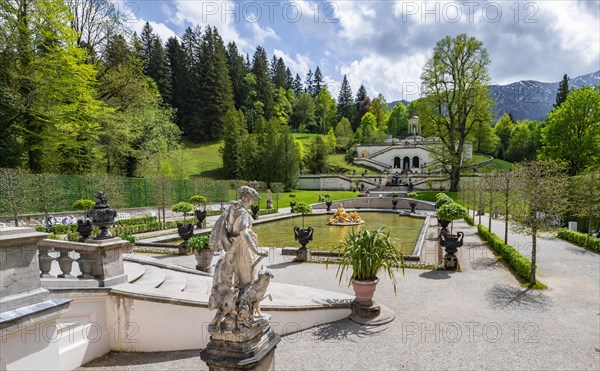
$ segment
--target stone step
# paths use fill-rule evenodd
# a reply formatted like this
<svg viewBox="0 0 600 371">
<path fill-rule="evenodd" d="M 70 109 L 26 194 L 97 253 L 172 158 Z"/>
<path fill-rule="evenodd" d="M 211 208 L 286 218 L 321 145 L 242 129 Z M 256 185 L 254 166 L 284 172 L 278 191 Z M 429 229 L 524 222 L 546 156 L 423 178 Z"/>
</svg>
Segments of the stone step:
<svg viewBox="0 0 600 371">
<path fill-rule="evenodd" d="M 125 273 L 128 277 L 128 282 L 132 282 L 137 280 L 144 275 L 145 271 L 146 271 L 145 266 L 137 263 L 126 261 L 124 261 L 124 271 Z"/>
<path fill-rule="evenodd" d="M 183 292 L 185 293 L 189 293 L 203 295 L 209 295 L 212 287 L 212 279 L 208 279 L 201 276 L 187 275 L 187 284 Z"/>
<path fill-rule="evenodd" d="M 153 287 L 155 288 L 160 286 L 164 282 L 166 275 L 166 271 L 160 268 L 149 265 L 145 265 L 145 271 L 143 275 L 138 279 L 132 283 L 137 286 Z"/>
<path fill-rule="evenodd" d="M 178 272 L 167 270 L 162 270 L 167 273 L 163 282 L 157 289 L 163 292 L 180 292 L 184 290 L 188 281 L 188 280 L 184 274 Z"/>
</svg>

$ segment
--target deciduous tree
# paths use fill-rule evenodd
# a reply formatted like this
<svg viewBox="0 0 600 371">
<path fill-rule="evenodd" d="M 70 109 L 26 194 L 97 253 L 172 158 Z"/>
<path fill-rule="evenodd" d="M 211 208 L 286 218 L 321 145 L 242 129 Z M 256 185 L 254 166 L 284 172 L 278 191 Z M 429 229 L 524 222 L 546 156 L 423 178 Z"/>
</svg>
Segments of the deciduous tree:
<svg viewBox="0 0 600 371">
<path fill-rule="evenodd" d="M 422 74 L 423 92 L 426 99 L 427 116 L 425 121 L 433 125 L 441 142 L 446 148 L 451 161 L 449 165 L 450 185 L 450 191 L 457 191 L 460 180 L 464 147 L 474 125 L 480 122 L 487 123 L 491 122 L 491 109 L 492 101 L 488 95 L 488 86 L 490 78 L 486 67 L 490 62 L 487 51 L 481 42 L 464 34 L 460 34 L 454 38 L 447 37 L 437 42 L 432 58 L 428 60 Z"/>
<path fill-rule="evenodd" d="M 548 115 L 547 124 L 542 133 L 544 146 L 541 158 L 567 162 L 569 175 L 575 175 L 591 167 L 597 167 L 600 162 L 600 85 L 593 88 L 585 86 L 579 89 L 571 91 L 565 101 Z"/>
</svg>

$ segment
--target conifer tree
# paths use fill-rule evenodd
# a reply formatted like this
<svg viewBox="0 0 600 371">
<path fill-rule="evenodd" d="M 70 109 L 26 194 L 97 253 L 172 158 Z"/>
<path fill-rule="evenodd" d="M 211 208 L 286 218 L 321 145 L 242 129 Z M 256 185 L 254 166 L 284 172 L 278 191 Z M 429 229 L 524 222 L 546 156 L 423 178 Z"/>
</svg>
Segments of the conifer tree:
<svg viewBox="0 0 600 371">
<path fill-rule="evenodd" d="M 170 83 L 172 87 L 172 91 L 171 100 L 168 102 L 172 107 L 177 109 L 177 122 L 181 128 L 181 114 L 183 113 L 182 108 L 181 101 L 189 91 L 190 77 L 185 53 L 177 38 L 172 37 L 168 39 L 166 46 L 166 54 L 170 71 Z"/>
<path fill-rule="evenodd" d="M 258 46 L 254 54 L 252 62 L 252 68 L 251 70 L 255 77 L 256 81 L 256 92 L 258 101 L 262 102 L 263 106 L 264 117 L 268 119 L 273 116 L 274 110 L 273 86 L 271 82 L 271 78 L 269 72 L 269 65 L 266 52 L 261 46 Z"/>
<path fill-rule="evenodd" d="M 197 137 L 198 131 L 194 137 L 197 140 L 216 140 L 221 138 L 225 113 L 230 109 L 234 107 L 233 95 L 227 62 L 225 47 L 216 27 L 211 28 L 209 27 L 204 32 L 200 49 L 199 86 L 199 96 L 201 104 L 197 108 L 200 115 L 200 132 L 203 137 Z"/>
<path fill-rule="evenodd" d="M 320 69 L 317 65 L 317 67 L 314 74 L 311 95 L 314 97 L 318 95 L 323 85 L 323 77 Z"/>
<path fill-rule="evenodd" d="M 567 74 L 564 74 L 562 81 L 559 84 L 556 97 L 556 101 L 554 105 L 552 106 L 555 108 L 559 107 L 564 101 L 566 101 L 569 91 L 568 81 L 569 79 Z"/>
<path fill-rule="evenodd" d="M 308 73 L 307 73 L 305 81 L 305 85 L 304 92 L 311 94 L 311 93 L 313 89 L 313 73 L 311 69 L 309 69 Z"/>
<path fill-rule="evenodd" d="M 292 84 L 292 88 L 294 91 L 295 96 L 298 97 L 303 91 L 302 81 L 300 76 L 298 75 L 300 74 L 296 74 Z"/>
<path fill-rule="evenodd" d="M 169 68 L 166 54 L 160 37 L 152 32 L 152 28 L 147 21 L 140 36 L 141 46 L 141 50 L 140 50 L 144 63 L 144 74 L 152 78 L 156 83 L 164 102 L 172 102 L 172 88 Z"/>
<path fill-rule="evenodd" d="M 347 117 L 349 120 L 355 116 L 356 109 L 353 100 L 351 88 L 347 79 L 347 75 L 344 75 L 343 80 L 338 97 L 337 108 L 338 118 Z"/>
<path fill-rule="evenodd" d="M 239 52 L 235 42 L 230 42 L 227 46 L 227 58 L 230 78 L 231 80 L 235 106 L 238 110 L 242 107 L 244 100 L 244 80 L 245 76 L 248 71 L 245 66 L 244 57 Z"/>
</svg>

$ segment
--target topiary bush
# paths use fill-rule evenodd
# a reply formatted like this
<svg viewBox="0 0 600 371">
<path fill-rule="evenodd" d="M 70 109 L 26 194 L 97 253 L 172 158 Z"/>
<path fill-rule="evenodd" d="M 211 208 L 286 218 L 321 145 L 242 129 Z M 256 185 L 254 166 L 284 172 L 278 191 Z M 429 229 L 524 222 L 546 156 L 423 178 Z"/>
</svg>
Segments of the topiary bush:
<svg viewBox="0 0 600 371">
<path fill-rule="evenodd" d="M 468 214 L 467 210 L 459 204 L 452 202 L 446 203 L 439 207 L 437 213 L 438 220 L 451 222 L 452 221 L 465 218 Z"/>
<path fill-rule="evenodd" d="M 72 208 L 76 210 L 80 210 L 85 211 L 92 209 L 95 204 L 96 203 L 92 200 L 88 199 L 80 199 L 76 201 L 72 204 Z"/>
<path fill-rule="evenodd" d="M 172 207 L 172 211 L 175 212 L 179 212 L 183 213 L 184 219 L 184 224 L 186 221 L 186 213 L 190 212 L 194 210 L 194 206 L 191 203 L 187 202 L 181 202 L 174 204 Z"/>
<path fill-rule="evenodd" d="M 435 203 L 437 208 L 439 208 L 445 204 L 450 203 L 454 203 L 454 200 L 444 193 L 439 193 L 437 194 L 436 195 L 436 201 Z"/>
</svg>

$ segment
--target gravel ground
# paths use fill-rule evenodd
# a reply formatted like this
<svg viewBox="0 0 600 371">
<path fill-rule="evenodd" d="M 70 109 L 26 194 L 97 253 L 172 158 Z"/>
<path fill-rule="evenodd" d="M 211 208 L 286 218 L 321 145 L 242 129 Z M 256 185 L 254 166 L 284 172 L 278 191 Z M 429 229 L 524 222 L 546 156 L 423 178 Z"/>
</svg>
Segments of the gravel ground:
<svg viewBox="0 0 600 371">
<path fill-rule="evenodd" d="M 566 242 L 548 237 L 541 238 L 539 252 L 539 279 L 550 287 L 546 290 L 539 291 L 524 289 L 475 235 L 476 229 L 456 221 L 453 229 L 465 231 L 465 246 L 459 250 L 462 273 L 406 269 L 404 276 L 399 271 L 396 296 L 389 278 L 383 276 L 374 298 L 397 313 L 394 322 L 378 327 L 365 327 L 346 320 L 317 327 L 283 337 L 276 350 L 276 370 L 355 369 L 468 369 L 513 370 L 600 369 L 600 255 L 586 251 Z M 81 370 L 169 370 L 207 369 L 199 357 L 199 350 L 162 353 L 111 353 L 84 366 Z M 288 261 L 273 252 L 268 265 L 274 273 L 276 282 L 296 284 L 353 294 L 346 284 L 338 285 L 335 268 L 317 264 L 301 264 Z M 523 251 L 529 237 L 517 235 L 511 232 L 511 242 Z M 502 223 L 494 221 L 493 231 L 502 236 Z M 179 264 L 192 264 L 180 259 Z"/>
</svg>

